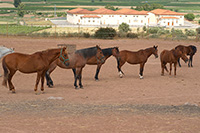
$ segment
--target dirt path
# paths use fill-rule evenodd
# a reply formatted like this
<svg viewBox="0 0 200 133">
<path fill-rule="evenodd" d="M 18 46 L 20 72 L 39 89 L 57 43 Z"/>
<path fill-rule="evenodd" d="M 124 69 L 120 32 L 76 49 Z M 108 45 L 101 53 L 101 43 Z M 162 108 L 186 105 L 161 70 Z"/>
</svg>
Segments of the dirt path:
<svg viewBox="0 0 200 133">
<path fill-rule="evenodd" d="M 83 81 L 84 89 L 75 90 L 73 86 L 73 76 L 72 71 L 58 68 L 51 75 L 55 84 L 54 88 L 49 88 L 45 85 L 45 94 L 35 95 L 33 89 L 36 78 L 36 74 L 24 74 L 17 72 L 13 78 L 13 82 L 16 89 L 16 94 L 11 94 L 6 87 L 0 86 L 0 132 L 9 133 L 55 132 L 70 132 L 92 132 L 145 132 L 171 132 L 175 133 L 184 132 L 199 132 L 200 114 L 200 81 L 200 55 L 198 51 L 194 57 L 194 68 L 189 68 L 182 62 L 182 68 L 178 68 L 176 77 L 167 75 L 160 77 L 160 60 L 151 55 L 145 66 L 144 75 L 144 79 L 140 80 L 138 75 L 139 71 L 139 65 L 133 65 L 125 64 L 122 68 L 125 74 L 124 78 L 119 78 L 117 71 L 115 57 L 110 57 L 103 66 L 99 74 L 100 81 L 94 81 L 94 75 L 96 70 L 96 66 L 88 65 L 83 69 Z M 150 47 L 154 45 L 158 45 L 159 53 L 164 49 L 170 49 L 180 44 L 187 45 L 193 44 L 197 46 L 197 49 L 200 49 L 200 44 L 195 42 L 185 41 L 143 40 L 131 39 L 107 40 L 71 38 L 61 39 L 52 39 L 12 37 L 0 37 L 1 46 L 14 47 L 16 52 L 31 53 L 49 48 L 55 48 L 57 44 L 76 44 L 78 49 L 94 46 L 98 44 L 103 48 L 118 46 L 121 51 L 125 49 L 134 51 Z M 1 68 L 0 73 L 4 73 Z M 0 79 L 2 82 L 2 76 Z"/>
</svg>

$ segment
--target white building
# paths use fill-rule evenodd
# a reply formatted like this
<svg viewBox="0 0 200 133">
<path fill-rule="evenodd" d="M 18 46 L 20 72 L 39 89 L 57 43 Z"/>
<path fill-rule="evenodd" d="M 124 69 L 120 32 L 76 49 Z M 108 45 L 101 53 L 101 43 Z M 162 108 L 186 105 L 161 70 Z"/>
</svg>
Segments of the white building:
<svg viewBox="0 0 200 133">
<path fill-rule="evenodd" d="M 67 21 L 73 24 L 86 25 L 106 26 L 107 25 L 119 25 L 124 22 L 125 23 L 129 24 L 131 26 L 145 26 L 149 25 L 149 26 L 153 25 L 168 26 L 179 26 L 184 25 L 184 14 L 179 13 L 168 10 L 161 9 L 157 9 L 147 12 L 149 11 L 138 11 L 131 9 L 123 9 L 115 11 L 103 8 L 102 8 L 92 11 L 87 10 L 87 9 L 78 8 L 68 11 L 67 12 Z"/>
</svg>

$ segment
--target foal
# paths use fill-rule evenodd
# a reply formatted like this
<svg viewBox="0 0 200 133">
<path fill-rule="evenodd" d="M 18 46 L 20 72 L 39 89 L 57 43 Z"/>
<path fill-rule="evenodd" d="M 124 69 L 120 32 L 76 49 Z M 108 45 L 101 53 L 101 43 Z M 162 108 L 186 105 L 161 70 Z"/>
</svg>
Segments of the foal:
<svg viewBox="0 0 200 133">
<path fill-rule="evenodd" d="M 140 79 L 143 79 L 143 74 L 144 66 L 150 56 L 153 54 L 157 59 L 158 55 L 157 53 L 158 51 L 157 47 L 159 46 L 152 46 L 154 47 L 147 48 L 143 50 L 143 49 L 136 52 L 128 51 L 129 50 L 124 50 L 120 51 L 120 59 L 118 63 L 118 70 L 120 78 L 122 78 L 124 74 L 121 69 L 121 68 L 127 61 L 130 64 L 140 64 L 140 71 L 139 75 Z"/>
<path fill-rule="evenodd" d="M 193 59 L 193 57 L 197 51 L 197 50 L 196 46 L 192 45 L 187 46 L 179 45 L 174 48 L 177 49 L 178 49 L 187 55 L 189 55 L 189 58 L 188 67 L 193 67 L 192 63 Z M 178 60 L 179 67 L 181 67 L 180 61 L 180 57 Z"/>
<path fill-rule="evenodd" d="M 170 50 L 163 50 L 160 55 L 161 67 L 162 69 L 161 74 L 163 77 L 164 73 L 164 68 L 168 73 L 168 70 L 166 66 L 167 63 L 171 64 L 170 65 L 170 70 L 169 75 L 171 75 L 172 68 L 172 64 L 174 64 L 174 75 L 176 75 L 176 68 L 178 59 L 181 58 L 186 62 L 188 61 L 188 59 L 184 53 L 178 49 L 171 49 L 173 50 L 168 51 Z"/>
</svg>

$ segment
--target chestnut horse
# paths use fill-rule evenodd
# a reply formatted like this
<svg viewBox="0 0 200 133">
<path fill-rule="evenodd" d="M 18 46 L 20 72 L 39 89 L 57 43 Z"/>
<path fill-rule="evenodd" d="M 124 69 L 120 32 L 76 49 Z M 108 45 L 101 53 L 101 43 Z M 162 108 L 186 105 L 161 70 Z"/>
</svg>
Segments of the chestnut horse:
<svg viewBox="0 0 200 133">
<path fill-rule="evenodd" d="M 143 49 L 136 52 L 128 51 L 129 50 L 124 50 L 120 51 L 120 61 L 118 63 L 118 68 L 119 76 L 122 78 L 124 74 L 121 69 L 121 68 L 124 64 L 124 63 L 128 62 L 130 64 L 140 64 L 140 71 L 139 76 L 141 80 L 143 78 L 143 74 L 144 66 L 150 56 L 153 54 L 157 59 L 158 55 L 157 53 L 158 51 L 157 47 L 159 46 L 152 46 L 154 47 L 147 48 L 143 50 Z"/>
<path fill-rule="evenodd" d="M 44 85 L 43 87 L 44 82 L 44 78 L 45 74 L 48 69 L 50 64 L 55 60 L 59 58 L 63 64 L 68 65 L 69 65 L 69 63 L 68 54 L 65 52 L 66 48 L 58 48 L 56 49 L 50 49 L 32 54 L 28 55 L 29 54 L 16 53 L 12 53 L 8 55 L 6 55 L 3 59 L 2 64 L 4 72 L 4 79 L 2 83 L 6 88 L 7 86 L 7 82 L 9 85 L 9 89 L 14 93 L 15 93 L 15 89 L 11 81 L 13 76 L 16 72 L 18 70 L 23 73 L 37 73 L 36 83 L 35 86 L 34 90 L 37 95 L 37 87 L 41 77 L 41 91 L 44 92 Z"/>
<path fill-rule="evenodd" d="M 175 47 L 175 49 L 179 49 L 180 50 L 187 55 L 189 55 L 189 58 L 188 67 L 193 67 L 192 63 L 193 59 L 193 57 L 197 51 L 197 50 L 196 46 L 192 45 L 187 46 L 179 45 Z M 179 67 L 181 67 L 180 61 L 180 57 L 178 60 Z"/>
<path fill-rule="evenodd" d="M 168 73 L 168 70 L 166 66 L 167 63 L 171 64 L 170 65 L 170 70 L 169 75 L 171 75 L 172 68 L 172 64 L 174 64 L 174 75 L 176 75 L 176 69 L 177 63 L 179 58 L 182 58 L 186 63 L 188 60 L 188 59 L 186 55 L 181 51 L 178 49 L 171 49 L 173 50 L 168 51 L 170 50 L 163 50 L 160 55 L 161 67 L 162 69 L 161 74 L 163 77 L 164 73 L 164 68 Z"/>
<path fill-rule="evenodd" d="M 74 52 L 76 53 L 69 54 L 69 58 L 70 64 L 69 66 L 63 65 L 64 64 L 59 61 L 61 60 L 55 60 L 50 66 L 45 76 L 47 81 L 47 85 L 50 87 L 54 86 L 53 85 L 53 82 L 50 76 L 51 72 L 58 66 L 65 69 L 72 69 L 74 74 L 75 81 L 74 82 L 75 89 L 78 89 L 77 82 L 77 80 L 79 80 L 79 84 L 80 88 L 83 88 L 82 81 L 81 83 L 82 77 L 82 70 L 88 61 L 89 62 L 91 63 L 94 62 L 97 64 L 101 64 L 104 63 L 105 59 L 105 58 L 101 49 L 98 45 L 96 47 L 92 47 L 84 49 L 81 49 Z"/>
</svg>

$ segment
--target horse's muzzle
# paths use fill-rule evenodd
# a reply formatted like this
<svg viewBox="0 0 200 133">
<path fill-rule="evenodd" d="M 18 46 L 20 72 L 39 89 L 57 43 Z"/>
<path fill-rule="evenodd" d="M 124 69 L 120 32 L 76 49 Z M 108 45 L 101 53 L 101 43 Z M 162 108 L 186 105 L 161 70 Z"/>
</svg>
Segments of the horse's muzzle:
<svg viewBox="0 0 200 133">
<path fill-rule="evenodd" d="M 186 64 L 188 61 L 188 59 L 186 59 L 185 62 Z"/>
<path fill-rule="evenodd" d="M 155 55 L 155 58 L 158 58 L 158 55 Z"/>
<path fill-rule="evenodd" d="M 69 63 L 67 62 L 63 64 L 67 65 L 65 66 L 69 66 Z"/>
</svg>

